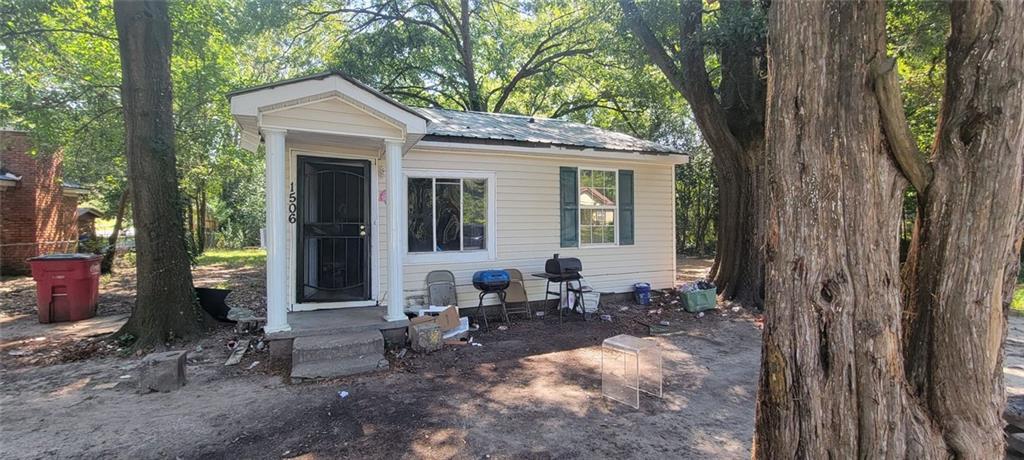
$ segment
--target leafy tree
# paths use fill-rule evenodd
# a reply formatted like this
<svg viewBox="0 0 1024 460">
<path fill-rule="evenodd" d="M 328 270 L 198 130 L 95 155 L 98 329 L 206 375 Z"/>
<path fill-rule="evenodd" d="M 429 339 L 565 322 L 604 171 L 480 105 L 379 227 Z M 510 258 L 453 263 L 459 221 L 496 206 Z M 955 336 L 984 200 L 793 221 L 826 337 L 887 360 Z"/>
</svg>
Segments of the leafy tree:
<svg viewBox="0 0 1024 460">
<path fill-rule="evenodd" d="M 761 3 L 738 0 L 722 0 L 714 3 L 718 6 L 707 10 L 702 0 L 651 1 L 643 9 L 633 0 L 618 0 L 624 19 L 648 56 L 672 85 L 688 102 L 703 138 L 713 153 L 713 163 L 718 185 L 717 252 L 711 273 L 722 297 L 758 307 L 763 301 L 764 257 L 762 249 L 764 211 L 762 203 L 766 181 L 761 167 L 764 144 L 765 81 L 763 77 L 765 65 L 765 11 Z"/>
<path fill-rule="evenodd" d="M 172 32 L 167 3 L 159 0 L 134 1 L 130 0 L 115 0 L 114 9 L 122 70 L 122 100 L 126 138 L 125 148 L 136 232 L 137 261 L 136 302 L 131 316 L 119 333 L 135 336 L 138 348 L 159 345 L 174 337 L 188 337 L 201 331 L 209 318 L 199 306 L 194 294 L 190 264 L 182 228 L 182 211 L 176 169 L 171 71 Z"/>
</svg>

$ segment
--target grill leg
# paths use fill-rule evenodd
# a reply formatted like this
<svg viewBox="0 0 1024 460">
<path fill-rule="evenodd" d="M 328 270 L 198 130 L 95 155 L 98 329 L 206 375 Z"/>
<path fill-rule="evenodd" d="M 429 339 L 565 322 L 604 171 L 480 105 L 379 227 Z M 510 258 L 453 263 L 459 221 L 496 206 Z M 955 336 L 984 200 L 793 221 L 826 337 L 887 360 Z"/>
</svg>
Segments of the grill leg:
<svg viewBox="0 0 1024 460">
<path fill-rule="evenodd" d="M 506 304 L 505 300 L 506 294 L 504 290 L 497 292 L 502 308 L 503 317 L 506 325 L 510 325 L 510 321 L 507 313 Z"/>
<path fill-rule="evenodd" d="M 489 327 L 486 312 L 483 303 L 483 299 L 487 292 L 481 292 L 479 296 L 478 311 L 478 315 L 482 316 L 483 322 L 485 329 L 485 331 L 489 331 Z"/>
</svg>

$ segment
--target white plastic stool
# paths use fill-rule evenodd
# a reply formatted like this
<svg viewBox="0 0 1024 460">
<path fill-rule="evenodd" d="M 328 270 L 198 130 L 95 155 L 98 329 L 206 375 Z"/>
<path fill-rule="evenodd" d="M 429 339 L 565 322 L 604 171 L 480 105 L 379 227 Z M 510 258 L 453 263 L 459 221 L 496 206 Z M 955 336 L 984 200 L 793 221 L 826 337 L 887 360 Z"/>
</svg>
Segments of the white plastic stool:
<svg viewBox="0 0 1024 460">
<path fill-rule="evenodd" d="M 608 398 L 639 409 L 639 395 L 641 391 L 662 398 L 662 362 L 660 349 L 655 341 L 622 334 L 604 340 L 602 344 L 602 395 Z"/>
</svg>

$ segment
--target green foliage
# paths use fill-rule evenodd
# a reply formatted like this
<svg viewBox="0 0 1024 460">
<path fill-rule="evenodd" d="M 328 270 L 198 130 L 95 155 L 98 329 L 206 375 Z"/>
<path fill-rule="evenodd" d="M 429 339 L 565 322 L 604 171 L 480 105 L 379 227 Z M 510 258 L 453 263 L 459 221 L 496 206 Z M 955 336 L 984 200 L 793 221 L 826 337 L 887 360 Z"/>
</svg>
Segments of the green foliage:
<svg viewBox="0 0 1024 460">
<path fill-rule="evenodd" d="M 711 160 L 711 150 L 702 144 L 696 148 L 688 164 L 676 166 L 676 246 L 679 253 L 703 256 L 714 253 L 717 238 L 715 233 L 718 208 L 717 195 L 718 191 Z"/>
<path fill-rule="evenodd" d="M 247 267 L 262 267 L 265 263 L 266 253 L 264 249 L 213 249 L 205 251 L 196 261 L 198 266 L 209 266 L 218 265 L 230 268 Z"/>
<path fill-rule="evenodd" d="M 934 0 L 889 0 L 887 4 L 887 27 L 889 54 L 897 58 L 904 105 L 910 127 L 918 142 L 919 149 L 927 155 L 930 150 L 940 110 L 945 74 L 945 41 L 949 31 L 949 10 L 947 2 Z"/>
</svg>

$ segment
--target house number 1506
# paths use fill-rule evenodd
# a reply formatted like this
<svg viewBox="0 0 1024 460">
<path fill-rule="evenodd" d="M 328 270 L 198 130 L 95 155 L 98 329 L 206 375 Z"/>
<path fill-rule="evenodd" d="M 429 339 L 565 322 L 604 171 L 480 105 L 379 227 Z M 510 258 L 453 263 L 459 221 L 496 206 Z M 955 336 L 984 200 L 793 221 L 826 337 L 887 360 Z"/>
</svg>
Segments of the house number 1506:
<svg viewBox="0 0 1024 460">
<path fill-rule="evenodd" d="M 297 210 L 296 199 L 295 186 L 294 181 L 291 185 L 291 188 L 288 197 L 289 204 L 288 205 L 288 222 L 294 224 L 296 221 L 296 208 Z"/>
</svg>

